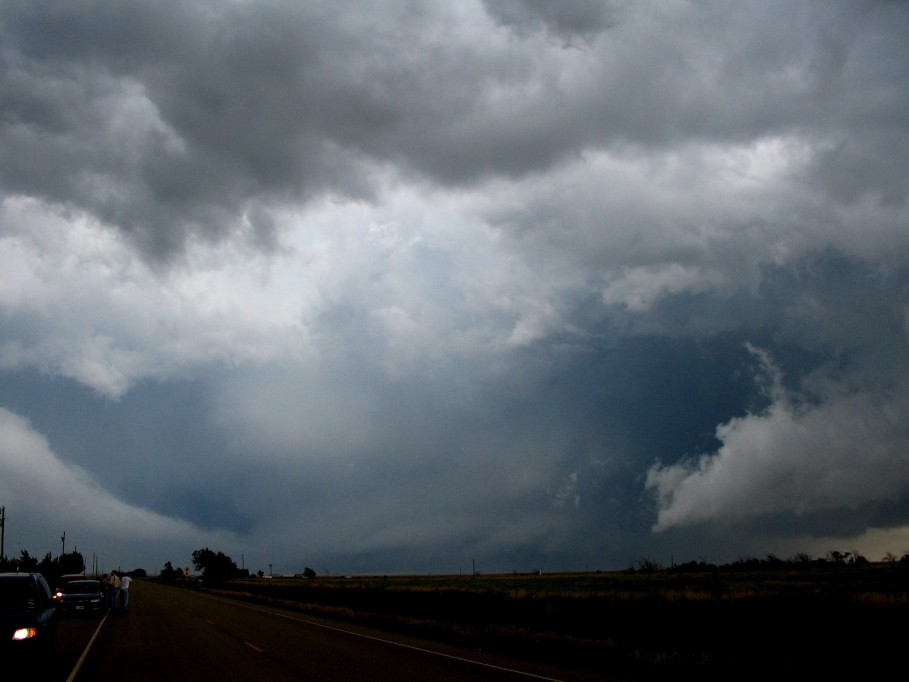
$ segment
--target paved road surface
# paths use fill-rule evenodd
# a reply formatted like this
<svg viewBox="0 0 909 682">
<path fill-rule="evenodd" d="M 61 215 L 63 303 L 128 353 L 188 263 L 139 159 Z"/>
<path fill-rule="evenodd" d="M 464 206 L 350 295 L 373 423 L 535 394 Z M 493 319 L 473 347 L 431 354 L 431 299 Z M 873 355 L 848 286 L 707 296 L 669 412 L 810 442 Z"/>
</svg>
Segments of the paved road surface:
<svg viewBox="0 0 909 682">
<path fill-rule="evenodd" d="M 111 612 L 98 629 L 99 619 L 62 622 L 59 641 L 58 680 L 66 680 L 82 649 L 96 630 L 98 635 L 72 682 L 122 682 L 203 680 L 334 681 L 352 682 L 467 681 L 531 682 L 542 679 L 591 681 L 604 678 L 517 661 L 510 661 L 463 649 L 459 649 L 238 602 L 145 581 L 133 581 L 129 612 Z"/>
</svg>

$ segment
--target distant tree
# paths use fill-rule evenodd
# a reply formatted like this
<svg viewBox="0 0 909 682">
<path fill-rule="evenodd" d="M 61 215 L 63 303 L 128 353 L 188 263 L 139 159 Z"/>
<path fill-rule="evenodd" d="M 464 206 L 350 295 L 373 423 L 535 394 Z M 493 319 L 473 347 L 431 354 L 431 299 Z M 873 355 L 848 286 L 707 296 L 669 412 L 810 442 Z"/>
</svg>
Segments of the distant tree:
<svg viewBox="0 0 909 682">
<path fill-rule="evenodd" d="M 761 564 L 761 560 L 752 555 L 742 555 L 737 560 L 732 563 L 732 568 L 739 570 L 753 570 L 759 568 Z"/>
<path fill-rule="evenodd" d="M 239 572 L 236 564 L 232 559 L 221 552 L 214 552 L 207 547 L 193 552 L 193 564 L 197 570 L 202 571 L 203 582 L 216 584 L 237 577 Z"/>
<path fill-rule="evenodd" d="M 666 569 L 671 573 L 700 573 L 709 572 L 717 569 L 718 567 L 714 564 L 707 563 L 703 561 L 698 562 L 693 561 L 673 565 L 670 569 Z"/>
<path fill-rule="evenodd" d="M 638 571 L 645 573 L 652 573 L 662 570 L 662 565 L 657 561 L 647 557 L 642 557 L 637 560 Z"/>
<path fill-rule="evenodd" d="M 773 569 L 780 568 L 785 563 L 775 555 L 776 554 L 771 553 L 767 555 L 765 561 L 764 560 L 765 567 Z"/>
<path fill-rule="evenodd" d="M 18 569 L 22 572 L 33 572 L 38 570 L 39 563 L 37 558 L 29 556 L 28 550 L 22 549 L 20 553 L 20 558 L 18 561 Z"/>
<path fill-rule="evenodd" d="M 316 573 L 314 570 L 309 567 L 305 567 L 303 572 L 303 576 L 306 578 L 311 579 L 316 577 Z"/>
<path fill-rule="evenodd" d="M 850 552 L 843 553 L 836 550 L 832 550 L 827 553 L 827 560 L 832 563 L 845 563 L 848 559 L 850 555 Z"/>
<path fill-rule="evenodd" d="M 183 577 L 183 572 L 178 568 L 174 568 L 169 560 L 159 574 L 161 579 L 162 580 L 170 582 L 179 579 Z"/>
<path fill-rule="evenodd" d="M 853 565 L 867 565 L 870 563 L 864 555 L 857 550 L 853 550 L 850 554 L 849 563 Z"/>
<path fill-rule="evenodd" d="M 84 557 L 78 552 L 75 551 L 68 554 L 64 554 L 59 557 L 57 561 L 58 570 L 60 575 L 82 573 L 85 571 L 85 564 Z"/>
<path fill-rule="evenodd" d="M 60 574 L 59 569 L 58 561 L 52 557 L 51 553 L 48 551 L 41 561 L 37 565 L 36 570 L 42 574 L 49 582 L 54 582 Z"/>
<path fill-rule="evenodd" d="M 888 551 L 883 557 L 882 560 L 883 562 L 891 565 L 895 565 L 898 561 L 896 556 L 891 552 Z"/>
</svg>

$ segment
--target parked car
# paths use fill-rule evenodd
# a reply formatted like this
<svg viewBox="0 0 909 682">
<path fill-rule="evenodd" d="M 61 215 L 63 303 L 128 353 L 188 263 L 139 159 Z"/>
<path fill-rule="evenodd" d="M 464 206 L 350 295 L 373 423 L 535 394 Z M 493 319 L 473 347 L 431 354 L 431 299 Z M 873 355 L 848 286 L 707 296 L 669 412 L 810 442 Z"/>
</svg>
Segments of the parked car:
<svg viewBox="0 0 909 682">
<path fill-rule="evenodd" d="M 39 652 L 38 662 L 46 662 L 47 657 L 39 654 L 53 652 L 55 645 L 58 620 L 57 607 L 47 583 L 41 573 L 2 573 L 0 577 L 0 641 L 0 660 L 7 660 L 8 657 L 29 652 Z"/>
<path fill-rule="evenodd" d="M 84 580 L 70 580 L 53 595 L 63 614 L 90 614 L 103 612 L 107 604 L 103 594 L 101 584 L 98 580 L 82 579 Z"/>
<path fill-rule="evenodd" d="M 55 594 L 61 591 L 68 582 L 76 580 L 85 580 L 90 578 L 83 573 L 65 574 L 60 576 L 52 583 L 53 587 L 52 593 Z"/>
</svg>

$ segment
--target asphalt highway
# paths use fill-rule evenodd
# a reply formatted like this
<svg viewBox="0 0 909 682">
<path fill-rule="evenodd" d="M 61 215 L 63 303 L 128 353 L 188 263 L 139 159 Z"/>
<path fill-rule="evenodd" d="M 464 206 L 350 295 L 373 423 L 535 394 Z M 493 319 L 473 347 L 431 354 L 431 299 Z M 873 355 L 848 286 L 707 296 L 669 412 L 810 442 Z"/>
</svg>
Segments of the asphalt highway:
<svg viewBox="0 0 909 682">
<path fill-rule="evenodd" d="M 67 619 L 61 622 L 53 679 L 58 682 L 167 681 L 199 680 L 338 681 L 350 682 L 467 681 L 532 682 L 536 680 L 592 680 L 605 678 L 524 661 L 515 661 L 478 652 L 339 623 L 143 581 L 133 581 L 129 611 L 108 613 L 104 618 Z"/>
</svg>

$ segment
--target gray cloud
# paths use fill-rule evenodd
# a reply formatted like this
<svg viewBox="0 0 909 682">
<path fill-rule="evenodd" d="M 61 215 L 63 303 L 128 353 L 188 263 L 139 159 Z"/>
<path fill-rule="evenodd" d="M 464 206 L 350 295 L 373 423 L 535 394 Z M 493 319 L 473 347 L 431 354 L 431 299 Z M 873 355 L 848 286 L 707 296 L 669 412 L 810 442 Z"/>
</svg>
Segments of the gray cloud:
<svg viewBox="0 0 909 682">
<path fill-rule="evenodd" d="M 589 40 L 613 26 L 613 10 L 608 3 L 589 3 L 582 0 L 565 2 L 555 4 L 531 0 L 507 0 L 503 2 L 489 2 L 484 0 L 484 8 L 497 22 L 511 27 L 522 34 L 541 28 L 559 38 L 567 44 L 571 44 L 579 38 Z"/>
<path fill-rule="evenodd" d="M 486 570 L 626 563 L 641 554 L 765 553 L 812 536 L 881 543 L 909 520 L 902 517 L 907 347 L 907 134 L 909 14 L 901 3 L 697 4 L 482 2 L 466 3 L 90 2 L 6 2 L 0 12 L 0 401 L 3 434 L 27 439 L 77 500 L 92 486 L 129 519 L 147 514 L 182 539 L 149 541 L 140 561 L 177 561 L 186 544 L 210 539 L 257 562 L 328 564 L 374 570 L 453 570 L 469 556 L 485 557 Z M 22 476 L 18 455 L 2 452 L 0 475 Z M 88 515 L 72 533 L 102 534 Z M 37 524 L 22 537 L 47 535 Z"/>
<path fill-rule="evenodd" d="M 642 12 L 581 3 L 560 5 L 557 12 L 534 3 L 495 4 L 485 9 L 513 26 L 539 20 L 559 33 L 593 31 L 598 37 L 576 47 L 550 43 L 532 33 L 516 41 L 470 5 L 461 11 L 429 5 L 420 12 L 392 3 L 376 7 L 336 4 L 295 8 L 280 4 L 146 3 L 70 3 L 64 8 L 41 2 L 8 4 L 4 16 L 4 122 L 0 135 L 5 159 L 2 183 L 11 191 L 78 208 L 131 233 L 153 253 L 181 248 L 187 232 L 214 237 L 260 227 L 253 216 L 271 201 L 311 199 L 325 191 L 353 197 L 374 197 L 379 166 L 424 174 L 438 182 L 472 182 L 491 175 L 521 175 L 542 170 L 590 149 L 643 145 L 662 149 L 685 139 L 730 142 L 807 133 L 808 143 L 830 149 L 819 162 L 819 180 L 842 198 L 868 189 L 896 199 L 904 194 L 906 180 L 893 171 L 905 164 L 905 122 L 886 113 L 906 97 L 905 63 L 897 57 L 905 21 L 897 6 L 846 7 L 742 8 L 732 15 L 708 4 L 689 8 L 687 14 L 656 6 Z M 869 160 L 874 150 L 888 149 L 882 169 L 849 182 L 841 170 Z M 606 16 L 615 13 L 623 18 L 611 31 Z"/>
</svg>

